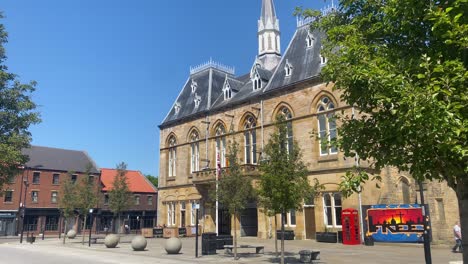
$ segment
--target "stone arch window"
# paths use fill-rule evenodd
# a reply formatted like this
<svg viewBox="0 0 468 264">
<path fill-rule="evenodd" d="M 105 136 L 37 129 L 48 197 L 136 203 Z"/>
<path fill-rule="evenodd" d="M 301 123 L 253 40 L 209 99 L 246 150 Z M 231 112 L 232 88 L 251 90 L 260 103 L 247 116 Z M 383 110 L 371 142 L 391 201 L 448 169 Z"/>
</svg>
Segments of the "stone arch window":
<svg viewBox="0 0 468 264">
<path fill-rule="evenodd" d="M 402 199 L 404 204 L 409 204 L 411 203 L 410 192 L 410 183 L 407 178 L 401 176 L 400 181 L 402 195 Z"/>
<path fill-rule="evenodd" d="M 288 107 L 284 106 L 282 106 L 279 111 L 278 114 L 278 115 L 282 115 L 286 121 L 286 136 L 285 134 L 286 142 L 286 149 L 288 153 L 291 153 L 293 146 L 293 136 L 292 123 L 291 118 L 292 120 L 292 115 L 290 110 Z"/>
<path fill-rule="evenodd" d="M 256 164 L 257 162 L 256 151 L 256 129 L 255 131 L 256 124 L 256 120 L 253 116 L 249 115 L 245 120 L 244 125 L 244 135 L 245 163 L 248 164 Z"/>
<path fill-rule="evenodd" d="M 262 82 L 260 77 L 258 73 L 256 71 L 252 80 L 253 84 L 253 89 L 256 90 L 263 88 L 262 87 Z"/>
<path fill-rule="evenodd" d="M 226 167 L 226 138 L 225 133 L 226 135 L 226 130 L 223 124 L 222 125 L 221 123 L 216 126 L 215 130 L 216 140 L 216 167 L 219 164 L 220 167 Z"/>
<path fill-rule="evenodd" d="M 332 113 L 330 111 L 334 110 L 335 106 L 333 102 L 327 96 L 323 96 L 319 102 L 317 107 L 318 119 L 319 137 L 320 151 L 320 155 L 323 156 L 332 154 L 336 154 L 338 152 L 337 147 L 332 144 L 331 145 L 332 141 L 336 139 L 337 135 L 336 123 Z"/>
<path fill-rule="evenodd" d="M 198 131 L 194 130 L 190 133 L 190 139 L 189 137 L 191 144 L 190 142 L 191 150 L 191 173 L 196 172 L 194 171 L 199 171 L 199 135 Z"/>
<path fill-rule="evenodd" d="M 168 147 L 169 145 L 168 153 L 169 151 L 168 160 L 168 177 L 175 177 L 176 175 L 176 143 L 177 145 L 176 138 L 173 136 L 171 136 L 168 141 Z"/>
</svg>

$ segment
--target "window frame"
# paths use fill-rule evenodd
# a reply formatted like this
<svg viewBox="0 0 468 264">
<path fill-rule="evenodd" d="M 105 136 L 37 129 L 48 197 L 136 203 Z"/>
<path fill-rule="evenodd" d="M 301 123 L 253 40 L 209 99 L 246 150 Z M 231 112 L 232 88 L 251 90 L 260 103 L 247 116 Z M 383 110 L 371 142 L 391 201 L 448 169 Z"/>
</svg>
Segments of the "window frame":
<svg viewBox="0 0 468 264">
<path fill-rule="evenodd" d="M 320 100 L 317 107 L 317 122 L 318 132 L 319 152 L 320 156 L 325 156 L 334 155 L 338 154 L 338 149 L 329 142 L 337 138 L 337 129 L 336 122 L 333 117 L 333 114 L 336 108 L 334 102 L 327 96 L 323 96 Z M 322 141 L 324 137 L 327 142 L 326 146 Z"/>
<path fill-rule="evenodd" d="M 135 195 L 134 198 L 134 205 L 140 205 L 141 203 L 140 198 L 141 200 L 140 195 Z"/>
<path fill-rule="evenodd" d="M 323 205 L 324 223 L 327 228 L 340 228 L 342 227 L 341 218 L 341 213 L 343 209 L 342 202 L 343 201 L 341 193 L 337 192 L 325 192 L 327 193 L 323 193 L 322 197 Z M 331 224 L 330 226 L 329 221 L 327 213 L 328 208 L 330 208 L 331 215 L 332 219 Z M 330 206 L 326 206 L 325 196 L 327 196 L 327 194 L 330 198 Z M 336 205 L 336 204 L 338 200 L 340 201 L 339 205 Z M 336 223 L 339 222 L 341 223 Z"/>
<path fill-rule="evenodd" d="M 168 158 L 168 177 L 171 178 L 176 177 L 176 171 L 177 149 L 176 144 L 177 144 L 176 140 L 174 136 L 171 136 L 169 139 Z"/>
<path fill-rule="evenodd" d="M 256 149 L 257 145 L 256 126 L 256 120 L 253 116 L 249 115 L 245 120 L 244 125 L 244 159 L 245 157 L 244 163 L 247 164 L 253 164 L 253 165 L 257 164 Z"/>
<path fill-rule="evenodd" d="M 12 203 L 13 201 L 13 190 L 6 190 L 4 196 L 4 203 Z M 7 202 L 7 198 L 9 197 L 9 202 L 8 200 Z M 6 194 L 10 194 L 8 197 L 8 195 Z"/>
<path fill-rule="evenodd" d="M 32 184 L 39 185 L 40 183 L 41 173 L 37 171 L 34 171 L 33 173 Z"/>
<path fill-rule="evenodd" d="M 176 225 L 175 220 L 176 217 L 175 212 L 175 202 L 169 202 L 166 204 L 167 208 L 167 226 L 169 226 L 171 227 Z"/>
<path fill-rule="evenodd" d="M 190 172 L 193 173 L 200 170 L 200 156 L 199 139 L 199 135 L 198 131 L 194 130 L 193 130 L 190 135 Z"/>
<path fill-rule="evenodd" d="M 53 190 L 52 192 L 51 190 L 51 200 L 50 200 L 52 204 L 54 204 L 58 203 L 58 191 Z M 54 200 L 55 197 L 55 201 Z M 54 195 L 55 193 L 55 196 Z"/>
<path fill-rule="evenodd" d="M 37 190 L 32 190 L 31 193 L 31 202 L 34 203 L 38 203 L 39 199 L 39 191 Z M 34 195 L 35 194 L 37 195 Z"/>
<path fill-rule="evenodd" d="M 216 126 L 215 133 L 216 137 L 215 141 L 216 143 L 215 154 L 215 158 L 216 162 L 218 162 L 218 157 L 219 155 L 219 160 L 221 168 L 222 167 L 226 167 L 226 138 L 225 133 L 226 135 L 226 130 L 223 124 L 219 124 Z"/>
<path fill-rule="evenodd" d="M 153 195 L 148 195 L 147 198 L 147 205 L 153 205 L 154 204 L 153 201 Z"/>
<path fill-rule="evenodd" d="M 53 173 L 52 176 L 52 185 L 59 185 L 60 183 L 60 173 Z"/>
</svg>

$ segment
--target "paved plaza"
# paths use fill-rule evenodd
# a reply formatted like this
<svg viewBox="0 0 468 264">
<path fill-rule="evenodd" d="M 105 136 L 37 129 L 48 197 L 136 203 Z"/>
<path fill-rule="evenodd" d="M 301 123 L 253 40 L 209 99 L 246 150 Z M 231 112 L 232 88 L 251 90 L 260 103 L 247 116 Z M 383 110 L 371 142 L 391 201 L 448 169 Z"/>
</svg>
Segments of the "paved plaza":
<svg viewBox="0 0 468 264">
<path fill-rule="evenodd" d="M 195 258 L 195 238 L 182 238 L 183 247 L 180 254 L 174 255 L 168 255 L 164 249 L 165 239 L 159 238 L 148 239 L 147 250 L 140 252 L 132 251 L 130 243 L 133 236 L 123 236 L 118 248 L 108 249 L 101 243 L 93 244 L 89 248 L 87 243 L 83 246 L 80 238 L 68 240 L 64 246 L 59 238 L 47 238 L 43 240 L 38 239 L 35 244 L 19 243 L 18 239 L 0 239 L 0 253 L 4 257 L 0 258 L 0 263 L 18 264 L 23 263 L 39 264 L 80 263 L 126 263 L 130 264 L 163 263 L 171 264 L 186 263 L 278 263 L 279 259 L 275 257 L 275 247 L 274 240 L 265 240 L 253 238 L 241 238 L 238 244 L 259 245 L 265 246 L 265 254 L 255 254 L 255 249 L 240 249 L 240 260 L 234 260 L 232 256 L 224 254 L 224 250 L 218 250 L 216 255 L 202 255 L 199 250 L 199 258 Z M 305 249 L 320 250 L 320 261 L 313 263 L 424 263 L 424 253 L 422 245 L 412 244 L 377 244 L 373 246 L 349 246 L 340 244 L 318 243 L 312 240 L 291 240 L 286 242 L 286 263 L 299 263 L 299 251 Z M 443 263 L 461 263 L 462 254 L 451 252 L 448 245 L 432 246 L 432 259 L 434 264 Z"/>
</svg>

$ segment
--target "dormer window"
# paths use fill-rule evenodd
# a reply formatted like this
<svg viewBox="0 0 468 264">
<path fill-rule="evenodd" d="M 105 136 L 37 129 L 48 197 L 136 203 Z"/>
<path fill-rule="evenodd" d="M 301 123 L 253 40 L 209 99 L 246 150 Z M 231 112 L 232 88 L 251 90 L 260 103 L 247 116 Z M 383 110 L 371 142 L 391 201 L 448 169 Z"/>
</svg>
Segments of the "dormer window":
<svg viewBox="0 0 468 264">
<path fill-rule="evenodd" d="M 287 59 L 286 62 L 284 69 L 285 71 L 285 77 L 287 77 L 291 76 L 293 68 L 291 64 L 290 64 Z"/>
<path fill-rule="evenodd" d="M 181 108 L 181 106 L 179 102 L 177 102 L 174 106 L 175 115 L 176 114 L 178 114 Z"/>
<path fill-rule="evenodd" d="M 226 81 L 223 89 L 224 95 L 224 100 L 230 99 L 232 96 L 232 90 L 230 86 L 229 82 Z"/>
<path fill-rule="evenodd" d="M 312 33 L 309 32 L 306 38 L 306 44 L 307 48 L 309 48 L 313 47 L 313 43 L 315 39 L 314 38 L 312 34 Z"/>
<path fill-rule="evenodd" d="M 327 62 L 327 58 L 322 55 L 324 54 L 320 54 L 320 57 L 321 65 L 325 65 Z"/>
<path fill-rule="evenodd" d="M 197 88 L 198 87 L 197 82 L 192 79 L 191 85 L 191 89 L 192 93 L 195 93 Z"/>
<path fill-rule="evenodd" d="M 323 46 L 322 45 L 321 50 L 320 57 L 321 65 L 323 65 L 327 63 L 327 58 L 323 55 L 322 50 L 323 50 Z"/>
<path fill-rule="evenodd" d="M 256 90 L 263 88 L 262 87 L 262 82 L 260 77 L 258 73 L 255 73 L 253 80 L 252 78 L 253 85 L 253 89 Z"/>
<path fill-rule="evenodd" d="M 200 104 L 201 100 L 201 97 L 197 95 L 196 94 L 194 99 L 195 107 L 196 108 L 198 108 Z"/>
</svg>

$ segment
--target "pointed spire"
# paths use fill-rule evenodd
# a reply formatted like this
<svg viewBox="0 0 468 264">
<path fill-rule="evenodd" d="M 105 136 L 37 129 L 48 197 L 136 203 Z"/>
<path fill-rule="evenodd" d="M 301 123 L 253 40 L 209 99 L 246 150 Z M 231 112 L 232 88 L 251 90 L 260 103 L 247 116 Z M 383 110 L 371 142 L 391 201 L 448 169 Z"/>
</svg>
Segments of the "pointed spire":
<svg viewBox="0 0 468 264">
<path fill-rule="evenodd" d="M 274 5 L 273 0 L 262 0 L 261 19 L 264 25 L 270 24 L 273 25 L 276 21 L 276 14 Z"/>
</svg>

